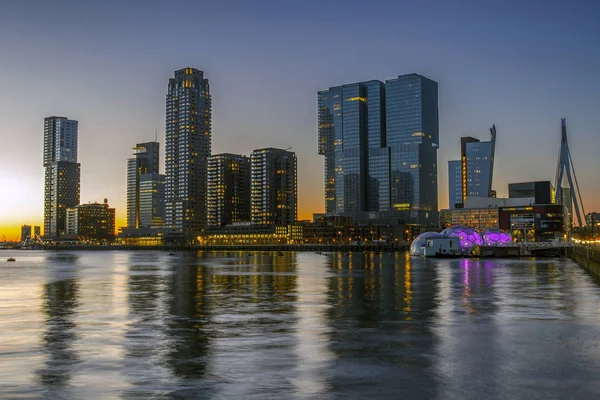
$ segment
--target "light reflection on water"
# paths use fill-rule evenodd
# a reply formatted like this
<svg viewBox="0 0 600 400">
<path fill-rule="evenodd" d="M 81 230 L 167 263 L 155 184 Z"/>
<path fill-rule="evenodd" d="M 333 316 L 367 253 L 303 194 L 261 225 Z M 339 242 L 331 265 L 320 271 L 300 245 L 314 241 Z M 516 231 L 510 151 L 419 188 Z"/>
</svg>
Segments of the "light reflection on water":
<svg viewBox="0 0 600 400">
<path fill-rule="evenodd" d="M 0 397 L 59 398 L 414 398 L 433 399 L 598 398 L 600 394 L 600 286 L 569 260 L 426 260 L 402 254 L 357 254 L 326 257 L 307 253 L 265 254 L 229 253 L 179 254 L 172 256 L 156 252 L 4 252 L 2 256 L 17 258 L 17 262 L 0 266 Z"/>
</svg>

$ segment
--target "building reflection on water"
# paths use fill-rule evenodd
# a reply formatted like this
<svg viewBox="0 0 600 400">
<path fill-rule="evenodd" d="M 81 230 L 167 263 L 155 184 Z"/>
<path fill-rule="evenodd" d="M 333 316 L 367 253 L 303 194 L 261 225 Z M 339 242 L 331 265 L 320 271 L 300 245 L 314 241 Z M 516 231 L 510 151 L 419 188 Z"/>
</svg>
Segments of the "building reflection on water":
<svg viewBox="0 0 600 400">
<path fill-rule="evenodd" d="M 45 327 L 41 339 L 41 347 L 46 356 L 45 364 L 36 371 L 38 379 L 50 398 L 58 397 L 65 395 L 77 365 L 80 361 L 77 352 L 73 349 L 73 345 L 77 338 L 77 326 L 75 320 L 79 299 L 79 279 L 76 274 L 78 256 L 70 255 L 51 255 L 47 260 L 55 267 L 47 270 L 47 283 L 43 284 L 42 299 L 42 312 L 45 317 Z"/>
<path fill-rule="evenodd" d="M 404 393 L 416 392 L 425 393 L 428 398 L 435 398 L 436 388 L 434 374 L 426 372 L 434 368 L 431 361 L 422 351 L 425 344 L 432 341 L 433 334 L 430 321 L 437 306 L 435 299 L 437 281 L 435 268 L 414 268 L 412 259 L 406 254 L 371 254 L 334 255 L 328 295 L 331 306 L 329 310 L 329 323 L 331 327 L 330 348 L 335 356 L 335 368 L 330 372 L 331 389 L 336 392 L 352 393 L 375 375 L 381 384 L 380 397 L 395 398 L 398 393 L 392 389 L 402 385 Z M 361 365 L 356 364 L 356 359 L 361 359 Z M 372 364 L 368 360 L 378 361 Z"/>
<path fill-rule="evenodd" d="M 557 260 L 429 260 L 398 253 L 336 254 L 327 257 L 303 253 L 178 253 L 173 256 L 158 252 L 104 253 L 98 255 L 81 252 L 81 257 L 54 255 L 47 258 L 40 309 L 45 319 L 39 347 L 44 358 L 34 371 L 38 392 L 49 398 L 86 398 L 108 393 L 107 397 L 136 398 L 345 398 L 349 397 L 412 398 L 468 397 L 471 392 L 482 398 L 513 398 L 528 387 L 508 385 L 529 369 L 543 372 L 550 359 L 575 360 L 551 367 L 558 373 L 584 372 L 597 364 L 592 347 L 584 354 L 575 346 L 589 338 L 588 328 L 599 320 L 590 305 L 597 291 L 581 271 Z M 578 340 L 551 347 L 539 341 L 548 335 L 555 340 L 575 335 Z M 541 347 L 545 352 L 530 352 Z"/>
</svg>

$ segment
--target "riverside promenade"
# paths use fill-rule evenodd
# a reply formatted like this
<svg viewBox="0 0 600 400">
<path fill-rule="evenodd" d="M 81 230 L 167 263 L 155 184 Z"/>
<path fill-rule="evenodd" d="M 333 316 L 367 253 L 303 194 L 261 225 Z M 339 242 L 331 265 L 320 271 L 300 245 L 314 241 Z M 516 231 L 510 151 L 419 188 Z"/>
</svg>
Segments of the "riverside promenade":
<svg viewBox="0 0 600 400">
<path fill-rule="evenodd" d="M 346 245 L 326 244 L 291 244 L 269 245 L 173 245 L 148 246 L 128 245 L 111 244 L 107 245 L 96 245 L 61 243 L 43 245 L 45 250 L 90 250 L 99 251 L 116 250 L 139 251 L 187 251 L 191 252 L 208 251 L 245 251 L 268 252 L 291 252 L 289 251 L 317 252 L 405 252 L 409 250 L 409 243 L 366 244 L 350 244 Z"/>
</svg>

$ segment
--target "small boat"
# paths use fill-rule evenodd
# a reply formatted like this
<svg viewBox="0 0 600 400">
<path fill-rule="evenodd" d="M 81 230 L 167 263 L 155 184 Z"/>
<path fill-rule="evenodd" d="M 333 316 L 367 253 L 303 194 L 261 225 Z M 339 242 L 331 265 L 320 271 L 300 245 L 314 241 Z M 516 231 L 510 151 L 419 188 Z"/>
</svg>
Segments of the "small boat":
<svg viewBox="0 0 600 400">
<path fill-rule="evenodd" d="M 169 256 L 173 256 L 176 254 L 173 253 L 169 253 Z"/>
<path fill-rule="evenodd" d="M 7 262 L 14 262 L 17 260 L 11 257 L 7 259 Z"/>
</svg>

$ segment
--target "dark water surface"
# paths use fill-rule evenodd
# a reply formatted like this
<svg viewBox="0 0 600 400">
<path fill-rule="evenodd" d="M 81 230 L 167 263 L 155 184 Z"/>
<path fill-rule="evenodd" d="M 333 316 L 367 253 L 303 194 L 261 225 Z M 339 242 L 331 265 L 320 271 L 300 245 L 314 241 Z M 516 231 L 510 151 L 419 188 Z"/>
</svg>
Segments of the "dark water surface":
<svg viewBox="0 0 600 400">
<path fill-rule="evenodd" d="M 276 255 L 229 253 L 179 254 L 172 256 L 157 252 L 80 252 L 2 251 L 0 262 L 0 398 L 95 399 L 123 398 L 288 399 L 300 398 L 337 399 L 600 399 L 600 286 L 574 263 L 568 260 L 426 260 L 401 254 L 363 254 L 324 256 L 307 253 Z M 4 262 L 10 255 L 18 259 L 14 264 Z"/>
</svg>

